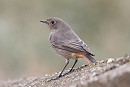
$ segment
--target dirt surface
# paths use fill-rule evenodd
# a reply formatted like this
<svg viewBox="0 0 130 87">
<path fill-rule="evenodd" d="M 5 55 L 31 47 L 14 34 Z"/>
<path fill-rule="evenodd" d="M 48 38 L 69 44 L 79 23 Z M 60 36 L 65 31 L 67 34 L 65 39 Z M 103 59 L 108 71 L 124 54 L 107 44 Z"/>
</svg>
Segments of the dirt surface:
<svg viewBox="0 0 130 87">
<path fill-rule="evenodd" d="M 99 61 L 96 63 L 91 64 L 87 65 L 84 65 L 76 69 L 72 72 L 56 80 L 51 80 L 58 76 L 60 72 L 49 75 L 46 75 L 42 77 L 29 77 L 12 80 L 2 81 L 0 81 L 0 87 L 130 87 L 130 55 L 126 55 L 125 57 L 117 58 L 116 59 L 110 58 L 106 60 Z M 66 72 L 70 71 L 68 70 L 64 71 Z"/>
</svg>

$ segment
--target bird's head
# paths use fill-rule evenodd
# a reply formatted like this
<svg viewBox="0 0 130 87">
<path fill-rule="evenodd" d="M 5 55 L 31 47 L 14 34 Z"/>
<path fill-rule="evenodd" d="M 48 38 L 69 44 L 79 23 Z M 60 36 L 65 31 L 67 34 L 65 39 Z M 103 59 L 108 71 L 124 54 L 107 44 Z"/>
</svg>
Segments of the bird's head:
<svg viewBox="0 0 130 87">
<path fill-rule="evenodd" d="M 41 20 L 40 22 L 47 24 L 49 26 L 50 30 L 65 30 L 69 28 L 68 24 L 63 21 L 62 19 L 55 17 L 49 17 L 51 18 L 47 18 L 47 20 Z"/>
</svg>

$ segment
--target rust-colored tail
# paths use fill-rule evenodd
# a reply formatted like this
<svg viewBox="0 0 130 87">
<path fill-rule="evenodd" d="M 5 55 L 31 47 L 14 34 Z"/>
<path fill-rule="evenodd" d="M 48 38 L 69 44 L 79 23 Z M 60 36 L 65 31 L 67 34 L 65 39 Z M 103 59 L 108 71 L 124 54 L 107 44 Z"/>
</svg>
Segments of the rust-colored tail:
<svg viewBox="0 0 130 87">
<path fill-rule="evenodd" d="M 93 57 L 92 58 L 90 54 L 83 55 L 85 54 L 80 53 L 76 53 L 75 52 L 76 56 L 84 58 L 84 59 L 90 63 L 95 63 L 96 61 Z"/>
</svg>

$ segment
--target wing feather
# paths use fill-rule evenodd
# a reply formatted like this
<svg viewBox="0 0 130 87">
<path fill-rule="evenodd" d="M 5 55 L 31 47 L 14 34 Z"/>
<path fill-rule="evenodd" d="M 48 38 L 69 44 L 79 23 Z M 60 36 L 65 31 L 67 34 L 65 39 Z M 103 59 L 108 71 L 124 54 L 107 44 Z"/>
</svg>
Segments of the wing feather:
<svg viewBox="0 0 130 87">
<path fill-rule="evenodd" d="M 79 53 L 87 53 L 93 56 L 95 55 L 90 51 L 90 50 L 86 44 L 82 41 L 81 40 L 78 40 L 71 42 L 66 41 L 62 42 L 64 41 L 60 42 L 56 42 L 54 43 L 53 41 L 52 46 L 60 49 L 65 50 L 72 52 Z"/>
</svg>

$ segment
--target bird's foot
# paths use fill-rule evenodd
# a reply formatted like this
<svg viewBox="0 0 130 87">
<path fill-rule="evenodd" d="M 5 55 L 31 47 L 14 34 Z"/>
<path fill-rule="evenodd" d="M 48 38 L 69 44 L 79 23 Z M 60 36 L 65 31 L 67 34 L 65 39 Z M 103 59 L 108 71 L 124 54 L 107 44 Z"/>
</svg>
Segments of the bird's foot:
<svg viewBox="0 0 130 87">
<path fill-rule="evenodd" d="M 74 69 L 70 69 L 70 71 L 65 73 L 62 75 L 61 74 L 57 77 L 51 80 L 56 80 L 72 72 L 73 70 L 74 72 Z"/>
<path fill-rule="evenodd" d="M 56 80 L 63 76 L 63 75 L 60 74 L 59 76 L 51 80 Z"/>
</svg>

